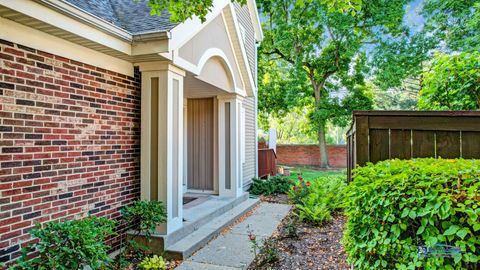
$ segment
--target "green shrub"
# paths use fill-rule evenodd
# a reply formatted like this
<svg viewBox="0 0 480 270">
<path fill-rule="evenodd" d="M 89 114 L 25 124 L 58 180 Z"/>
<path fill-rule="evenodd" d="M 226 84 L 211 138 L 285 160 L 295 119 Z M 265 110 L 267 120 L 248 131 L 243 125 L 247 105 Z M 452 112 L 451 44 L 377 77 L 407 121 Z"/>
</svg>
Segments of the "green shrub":
<svg viewBox="0 0 480 270">
<path fill-rule="evenodd" d="M 348 202 L 345 209 L 348 219 L 344 241 L 345 248 L 350 261 L 354 263 L 356 269 L 413 269 L 417 268 L 430 269 L 476 269 L 479 260 L 480 230 L 479 216 L 480 212 L 480 160 L 413 159 L 404 161 L 398 160 L 383 161 L 374 165 L 370 164 L 354 171 L 354 180 L 347 189 Z M 461 253 L 453 254 L 453 258 L 435 257 L 420 258 L 417 247 L 422 246 L 436 249 L 436 244 L 446 244 L 460 248 Z"/>
<path fill-rule="evenodd" d="M 153 257 L 148 257 L 144 258 L 142 262 L 140 262 L 139 266 L 141 269 L 150 270 L 163 270 L 167 269 L 167 265 L 165 259 L 164 261 L 163 257 L 156 255 L 151 256 Z"/>
<path fill-rule="evenodd" d="M 287 177 L 281 176 L 274 176 L 265 180 L 254 178 L 252 185 L 249 191 L 251 194 L 258 195 L 284 194 L 286 194 L 289 190 L 291 181 Z"/>
<path fill-rule="evenodd" d="M 128 225 L 136 224 L 136 235 L 144 234 L 149 240 L 152 233 L 155 231 L 156 227 L 163 223 L 167 221 L 167 214 L 162 202 L 156 201 L 135 201 L 132 205 L 126 207 L 121 210 L 122 215 Z"/>
<path fill-rule="evenodd" d="M 344 196 L 344 190 L 346 185 L 344 176 L 327 176 L 325 177 L 321 177 L 311 182 L 306 182 L 300 177 L 298 182 L 289 192 L 289 198 L 295 203 L 300 220 L 316 224 L 320 224 L 331 219 L 331 213 L 342 208 Z"/>
<path fill-rule="evenodd" d="M 23 255 L 11 269 L 18 270 L 48 269 L 65 270 L 70 270 L 83 269 L 84 265 L 88 265 L 93 269 L 97 269 L 106 265 L 110 262 L 107 252 L 110 248 L 103 243 L 107 237 L 114 234 L 113 230 L 115 226 L 115 222 L 104 218 L 98 218 L 93 216 L 80 220 L 69 220 L 61 222 L 50 222 L 43 225 L 37 225 L 36 229 L 31 231 L 32 236 L 38 239 L 39 242 L 28 248 L 23 249 Z M 32 259 L 28 260 L 26 255 L 31 252 L 37 252 L 38 256 Z"/>
</svg>

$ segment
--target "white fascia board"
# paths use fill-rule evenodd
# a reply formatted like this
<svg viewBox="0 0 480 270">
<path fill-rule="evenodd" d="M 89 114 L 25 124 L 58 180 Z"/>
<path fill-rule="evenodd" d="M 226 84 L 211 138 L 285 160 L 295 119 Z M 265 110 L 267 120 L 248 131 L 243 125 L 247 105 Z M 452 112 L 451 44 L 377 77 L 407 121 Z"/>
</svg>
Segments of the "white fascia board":
<svg viewBox="0 0 480 270">
<path fill-rule="evenodd" d="M 235 35 L 232 36 L 232 41 L 237 43 L 238 41 L 241 52 L 241 56 L 243 59 L 244 64 L 242 68 L 243 69 L 244 69 L 248 76 L 248 79 L 243 82 L 245 86 L 247 82 L 252 92 L 252 96 L 256 96 L 256 89 L 251 70 L 249 65 L 245 47 L 240 35 L 240 32 L 238 22 L 234 8 L 235 7 L 231 4 L 226 8 L 229 8 L 231 13 L 231 20 L 232 21 L 228 22 L 228 16 L 226 16 L 227 18 L 227 23 L 233 23 L 233 25 L 235 29 Z"/>
<path fill-rule="evenodd" d="M 81 22 L 80 18 L 85 18 L 88 14 L 79 10 L 75 11 L 71 6 L 67 5 L 60 1 L 56 0 L 43 0 L 43 5 L 39 2 L 28 0 L 17 0 L 13 1 L 9 0 L 0 0 L 0 4 L 6 7 L 61 29 L 118 51 L 130 55 L 132 54 L 132 50 L 131 41 L 126 41 L 132 38 L 130 34 L 122 33 L 124 40 L 114 36 L 88 24 Z M 52 9 L 52 5 L 62 8 L 79 16 L 75 18 L 64 15 Z M 105 23 L 95 20 L 92 16 L 92 23 L 105 26 Z M 121 31 L 110 25 L 111 30 L 120 34 Z"/>
<path fill-rule="evenodd" d="M 248 8 L 250 13 L 251 21 L 252 19 L 252 24 L 255 30 L 255 38 L 257 42 L 261 42 L 262 41 L 264 37 L 262 28 L 260 18 L 255 0 L 248 0 L 247 3 Z"/>
<path fill-rule="evenodd" d="M 212 10 L 206 16 L 206 20 L 203 24 L 198 17 L 194 17 L 176 26 L 170 30 L 170 34 L 171 38 L 169 41 L 169 51 L 177 50 L 187 42 L 207 25 L 211 21 L 219 15 L 222 11 L 225 6 L 229 4 L 231 0 L 214 0 Z"/>
</svg>

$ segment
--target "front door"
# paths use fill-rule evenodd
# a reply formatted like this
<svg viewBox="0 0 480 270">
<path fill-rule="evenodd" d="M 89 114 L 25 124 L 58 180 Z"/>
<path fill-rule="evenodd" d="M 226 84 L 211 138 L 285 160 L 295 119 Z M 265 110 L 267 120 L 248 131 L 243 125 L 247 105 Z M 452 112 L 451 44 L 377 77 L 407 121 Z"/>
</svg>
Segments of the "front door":
<svg viewBox="0 0 480 270">
<path fill-rule="evenodd" d="M 201 99 L 188 99 L 187 106 L 187 143 L 188 155 L 187 166 L 188 170 L 187 175 L 187 188 L 193 191 L 214 192 L 214 102 L 213 98 L 203 98 Z"/>
</svg>

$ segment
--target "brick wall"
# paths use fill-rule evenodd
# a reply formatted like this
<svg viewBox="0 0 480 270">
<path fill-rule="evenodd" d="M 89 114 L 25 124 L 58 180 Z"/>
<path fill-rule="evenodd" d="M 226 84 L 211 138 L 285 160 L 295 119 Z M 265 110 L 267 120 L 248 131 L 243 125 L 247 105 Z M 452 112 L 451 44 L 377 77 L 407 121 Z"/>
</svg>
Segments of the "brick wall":
<svg viewBox="0 0 480 270">
<path fill-rule="evenodd" d="M 37 223 L 67 218 L 79 218 L 91 214 L 115 219 L 119 217 L 118 208 L 138 197 L 140 188 L 139 169 L 140 139 L 140 75 L 137 71 L 134 78 L 5 41 L 0 40 L 0 228 L 0 262 L 9 261 L 18 256 L 20 248 L 30 241 L 29 230 Z M 110 245 L 116 246 L 123 234 L 108 241 Z"/>
<path fill-rule="evenodd" d="M 277 145 L 277 161 L 279 164 L 290 165 L 303 165 L 318 166 L 320 159 L 320 153 L 318 145 Z M 347 165 L 347 152 L 346 145 L 327 145 L 327 149 L 329 158 L 329 162 L 330 166 L 337 168 L 345 168 Z"/>
</svg>

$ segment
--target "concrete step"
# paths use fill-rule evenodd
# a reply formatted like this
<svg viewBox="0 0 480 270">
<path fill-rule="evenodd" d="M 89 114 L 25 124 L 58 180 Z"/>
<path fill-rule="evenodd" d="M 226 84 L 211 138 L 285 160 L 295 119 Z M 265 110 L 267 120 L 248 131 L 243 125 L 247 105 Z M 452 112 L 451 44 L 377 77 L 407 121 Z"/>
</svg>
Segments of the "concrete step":
<svg viewBox="0 0 480 270">
<path fill-rule="evenodd" d="M 184 218 L 185 220 L 181 228 L 167 235 L 162 236 L 163 238 L 164 246 L 168 248 L 170 246 L 176 243 L 187 236 L 198 230 L 205 224 L 209 222 L 213 219 L 223 214 L 244 202 L 248 199 L 249 193 L 244 193 L 243 195 L 237 198 L 215 198 L 202 203 L 188 210 L 184 210 Z"/>
<path fill-rule="evenodd" d="M 222 230 L 235 222 L 239 218 L 254 207 L 259 203 L 259 199 L 247 199 L 247 200 L 234 207 L 228 211 L 204 224 L 196 230 L 175 243 L 171 245 L 167 245 L 166 252 L 167 257 L 178 259 L 185 259 L 191 256 L 196 251 L 205 245 L 216 236 L 219 235 Z"/>
</svg>

